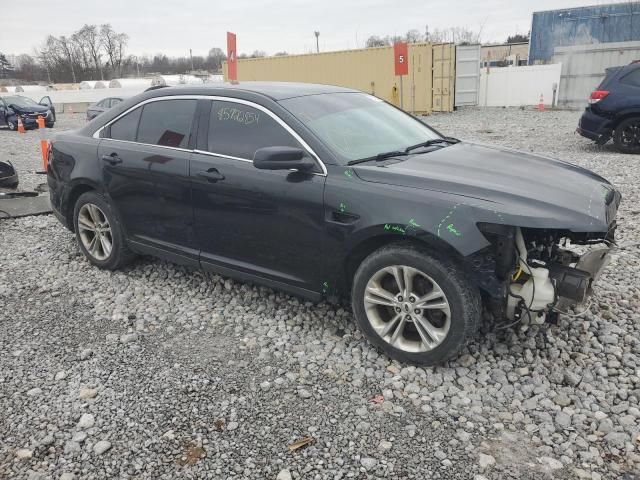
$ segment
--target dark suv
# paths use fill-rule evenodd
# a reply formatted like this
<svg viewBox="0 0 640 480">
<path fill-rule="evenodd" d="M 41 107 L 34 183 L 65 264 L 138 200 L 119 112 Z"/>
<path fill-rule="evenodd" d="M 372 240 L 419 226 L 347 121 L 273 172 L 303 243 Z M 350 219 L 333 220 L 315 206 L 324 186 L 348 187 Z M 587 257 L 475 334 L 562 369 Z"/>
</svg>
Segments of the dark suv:
<svg viewBox="0 0 640 480">
<path fill-rule="evenodd" d="M 591 93 L 588 106 L 580 119 L 577 131 L 580 135 L 593 140 L 598 144 L 603 145 L 612 137 L 615 147 L 622 153 L 640 153 L 640 63 L 633 62 L 625 66 L 608 68 L 604 79 L 597 88 Z"/>
</svg>

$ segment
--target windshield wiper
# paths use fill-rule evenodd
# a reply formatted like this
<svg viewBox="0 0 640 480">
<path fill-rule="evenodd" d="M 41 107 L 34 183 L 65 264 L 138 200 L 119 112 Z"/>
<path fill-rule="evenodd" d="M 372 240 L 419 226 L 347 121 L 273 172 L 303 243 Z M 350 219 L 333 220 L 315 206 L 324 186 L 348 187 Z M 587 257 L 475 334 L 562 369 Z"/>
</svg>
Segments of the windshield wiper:
<svg viewBox="0 0 640 480">
<path fill-rule="evenodd" d="M 378 161 L 398 156 L 407 156 L 409 152 L 405 151 L 399 150 L 397 151 L 391 151 L 378 154 L 374 156 L 355 160 L 353 160 L 346 163 L 350 166 L 370 161 Z"/>
<path fill-rule="evenodd" d="M 426 141 L 418 144 L 407 147 L 404 151 L 407 153 L 418 148 L 426 147 L 437 144 L 442 143 L 453 144 L 458 143 L 461 141 L 452 137 L 441 137 L 443 138 L 431 139 Z"/>
</svg>

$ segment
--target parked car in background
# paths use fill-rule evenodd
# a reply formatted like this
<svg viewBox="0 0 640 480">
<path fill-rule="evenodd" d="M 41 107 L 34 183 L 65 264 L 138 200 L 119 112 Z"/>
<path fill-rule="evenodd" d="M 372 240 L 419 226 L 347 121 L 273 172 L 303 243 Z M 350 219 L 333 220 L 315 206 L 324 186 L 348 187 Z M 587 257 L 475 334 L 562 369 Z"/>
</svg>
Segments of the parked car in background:
<svg viewBox="0 0 640 480">
<path fill-rule="evenodd" d="M 429 365 L 454 357 L 478 329 L 483 305 L 501 322 L 538 324 L 553 320 L 571 304 L 583 305 L 608 258 L 608 246 L 613 243 L 620 193 L 606 180 L 580 167 L 533 154 L 463 142 L 441 135 L 420 120 L 371 95 L 351 89 L 313 84 L 245 82 L 237 84 L 171 87 L 147 91 L 115 107 L 81 129 L 62 132 L 53 140 L 49 161 L 48 182 L 53 212 L 76 235 L 80 250 L 96 267 L 114 270 L 133 260 L 136 254 L 146 254 L 284 290 L 312 300 L 350 298 L 355 319 L 366 338 L 391 357 L 404 362 Z"/>
<path fill-rule="evenodd" d="M 20 117 L 25 128 L 33 128 L 37 127 L 37 119 L 40 115 L 45 117 L 45 125 L 49 128 L 53 128 L 56 118 L 55 108 L 49 96 L 43 97 L 38 104 L 33 99 L 23 96 L 6 96 L 0 98 L 0 125 L 5 124 L 12 130 L 17 130 L 18 126 L 18 117 Z"/>
<path fill-rule="evenodd" d="M 604 79 L 597 88 L 590 94 L 589 103 L 579 122 L 577 132 L 581 135 L 592 140 L 601 145 L 606 143 L 612 138 L 616 149 L 623 153 L 640 153 L 640 63 L 634 62 L 625 66 L 608 68 Z"/>
<path fill-rule="evenodd" d="M 103 99 L 87 108 L 86 116 L 87 114 L 87 121 L 90 121 L 111 108 L 122 102 L 124 98 L 118 97 L 110 97 Z"/>
</svg>

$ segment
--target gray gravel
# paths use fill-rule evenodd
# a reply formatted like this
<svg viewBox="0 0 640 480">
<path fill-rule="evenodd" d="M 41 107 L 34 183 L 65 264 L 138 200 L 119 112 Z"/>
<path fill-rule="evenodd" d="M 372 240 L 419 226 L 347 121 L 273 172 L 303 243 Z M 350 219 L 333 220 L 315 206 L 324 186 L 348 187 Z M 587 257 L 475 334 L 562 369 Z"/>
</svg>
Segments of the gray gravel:
<svg viewBox="0 0 640 480">
<path fill-rule="evenodd" d="M 638 234 L 640 209 L 640 157 L 618 155 L 610 146 L 598 147 L 573 134 L 579 112 L 544 112 L 498 109 L 465 111 L 432 117 L 427 120 L 448 135 L 548 154 L 589 167 L 613 181 L 625 195 L 619 216 L 619 241 L 623 245 L 597 287 L 594 302 L 583 318 L 562 317 L 558 326 L 496 332 L 487 326 L 456 362 L 432 369 L 406 367 L 378 354 L 355 329 L 350 308 L 307 302 L 281 293 L 147 258 L 120 272 L 104 272 L 90 266 L 79 253 L 74 237 L 50 216 L 0 221 L 0 479 L 172 479 L 176 478 L 255 479 L 425 478 L 436 479 L 631 479 L 640 473 L 640 342 L 640 295 Z M 37 131 L 20 135 L 0 129 L 0 152 L 16 163 L 26 188 L 45 181 L 33 172 L 40 167 Z M 56 129 L 83 125 L 82 115 L 60 115 Z M 292 453 L 287 445 L 311 435 L 315 442 Z"/>
</svg>

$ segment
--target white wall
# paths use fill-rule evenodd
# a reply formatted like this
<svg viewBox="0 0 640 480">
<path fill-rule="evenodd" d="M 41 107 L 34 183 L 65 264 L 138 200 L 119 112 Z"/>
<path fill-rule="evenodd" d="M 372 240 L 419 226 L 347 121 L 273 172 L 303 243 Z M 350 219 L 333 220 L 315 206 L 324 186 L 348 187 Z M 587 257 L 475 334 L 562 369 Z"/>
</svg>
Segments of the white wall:
<svg viewBox="0 0 640 480">
<path fill-rule="evenodd" d="M 554 82 L 559 88 L 562 65 L 558 64 L 541 65 L 514 67 L 490 68 L 488 74 L 486 68 L 481 69 L 479 106 L 513 106 L 538 105 L 542 93 L 545 105 L 551 105 L 552 101 Z"/>
<path fill-rule="evenodd" d="M 640 58 L 640 41 L 631 42 L 618 42 L 560 47 L 555 47 L 553 61 L 562 63 L 562 82 L 559 97 L 559 104 L 563 106 L 581 108 L 586 106 L 591 92 L 598 86 L 605 76 L 605 68 L 627 65 L 631 62 Z"/>
</svg>

